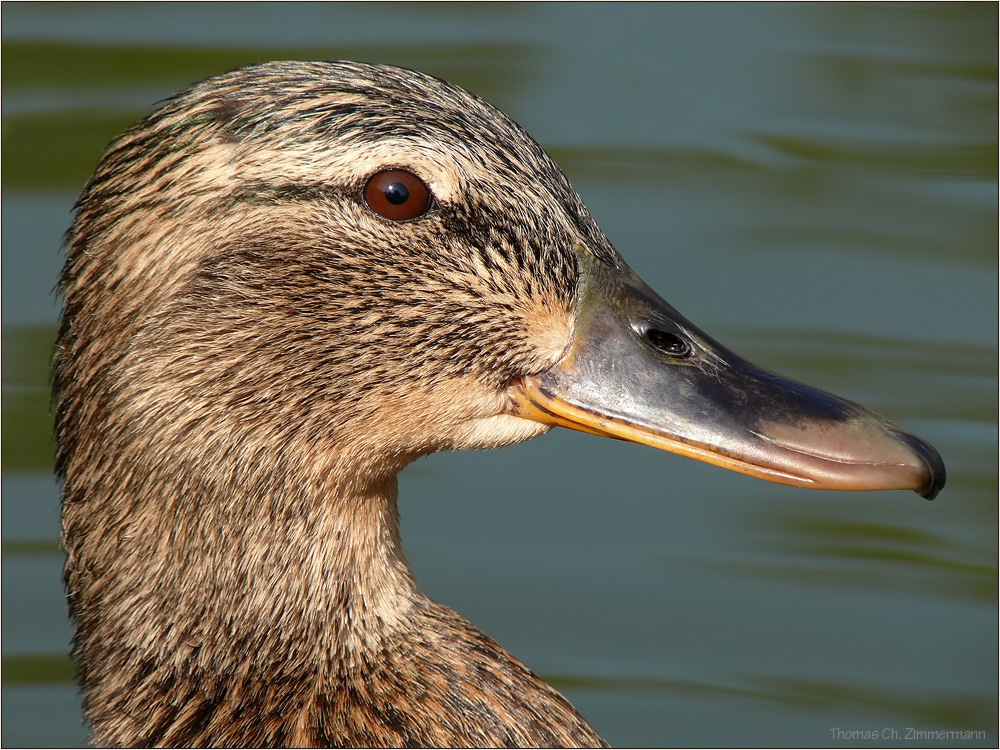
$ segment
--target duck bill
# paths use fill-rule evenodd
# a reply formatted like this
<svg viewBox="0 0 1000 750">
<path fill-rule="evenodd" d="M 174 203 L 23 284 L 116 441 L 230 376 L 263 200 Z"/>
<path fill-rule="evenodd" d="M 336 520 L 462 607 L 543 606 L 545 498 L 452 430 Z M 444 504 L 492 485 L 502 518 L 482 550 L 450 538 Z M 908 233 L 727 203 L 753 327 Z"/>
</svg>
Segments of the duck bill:
<svg viewBox="0 0 1000 750">
<path fill-rule="evenodd" d="M 619 259 L 616 269 L 581 252 L 581 278 L 573 339 L 563 358 L 548 371 L 520 378 L 511 385 L 513 414 L 536 421 L 649 445 L 774 482 L 817 489 L 854 490 L 911 489 L 932 500 L 944 485 L 945 469 L 938 452 L 929 444 L 862 406 L 765 371 L 740 358 L 704 334 L 652 291 Z"/>
</svg>

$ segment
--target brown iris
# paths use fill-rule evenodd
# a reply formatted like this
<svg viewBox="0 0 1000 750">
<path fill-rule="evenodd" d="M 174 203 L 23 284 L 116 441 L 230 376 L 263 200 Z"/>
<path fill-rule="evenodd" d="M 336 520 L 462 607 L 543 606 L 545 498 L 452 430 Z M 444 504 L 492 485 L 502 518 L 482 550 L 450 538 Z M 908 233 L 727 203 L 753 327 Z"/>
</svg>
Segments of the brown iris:
<svg viewBox="0 0 1000 750">
<path fill-rule="evenodd" d="M 421 216 L 429 209 L 431 196 L 430 188 L 422 179 L 411 172 L 399 169 L 389 169 L 377 173 L 370 178 L 364 187 L 364 198 L 367 205 L 377 214 L 385 218 L 396 221 L 410 220 Z"/>
</svg>

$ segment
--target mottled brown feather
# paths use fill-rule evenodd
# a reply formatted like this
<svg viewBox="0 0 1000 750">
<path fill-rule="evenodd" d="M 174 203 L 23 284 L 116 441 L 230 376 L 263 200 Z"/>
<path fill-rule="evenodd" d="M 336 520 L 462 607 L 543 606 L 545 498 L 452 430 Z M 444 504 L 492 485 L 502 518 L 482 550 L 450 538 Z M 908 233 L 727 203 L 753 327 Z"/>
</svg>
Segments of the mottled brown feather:
<svg viewBox="0 0 1000 750">
<path fill-rule="evenodd" d="M 428 599 L 413 582 L 399 540 L 395 475 L 406 463 L 435 450 L 504 445 L 535 436 L 545 428 L 504 414 L 510 380 L 543 370 L 557 360 L 569 339 L 576 300 L 575 243 L 614 264 L 617 257 L 560 170 L 519 127 L 488 104 L 450 84 L 406 70 L 353 63 L 275 63 L 245 68 L 203 82 L 178 95 L 112 143 L 78 202 L 60 288 L 65 300 L 54 370 L 59 472 L 64 481 L 63 536 L 68 555 L 65 574 L 86 716 L 98 746 L 604 746 L 603 741 L 559 694 L 454 612 Z M 360 197 L 367 177 L 384 167 L 408 168 L 430 184 L 435 204 L 421 219 L 393 223 L 374 214 Z"/>
</svg>

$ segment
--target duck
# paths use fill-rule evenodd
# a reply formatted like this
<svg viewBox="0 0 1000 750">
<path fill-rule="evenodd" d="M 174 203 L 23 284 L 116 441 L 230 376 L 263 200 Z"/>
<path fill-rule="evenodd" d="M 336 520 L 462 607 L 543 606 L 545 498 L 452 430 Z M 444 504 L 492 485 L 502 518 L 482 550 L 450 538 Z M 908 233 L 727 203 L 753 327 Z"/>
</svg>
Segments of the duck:
<svg viewBox="0 0 1000 750">
<path fill-rule="evenodd" d="M 494 448 L 528 440 L 559 426 L 660 448 L 763 479 L 801 487 L 843 490 L 909 489 L 932 499 L 945 484 L 944 461 L 930 444 L 858 404 L 767 372 L 738 357 L 682 316 L 629 269 L 553 159 L 512 120 L 476 95 L 426 74 L 385 65 L 339 61 L 259 63 L 209 78 L 172 97 L 110 144 L 76 203 L 59 289 L 64 304 L 52 369 L 67 600 L 75 631 L 72 649 L 92 741 L 99 746 L 388 747 L 608 747 L 566 699 L 487 635 L 421 591 L 403 553 L 397 506 L 397 473 L 411 462 L 435 451 Z"/>
</svg>

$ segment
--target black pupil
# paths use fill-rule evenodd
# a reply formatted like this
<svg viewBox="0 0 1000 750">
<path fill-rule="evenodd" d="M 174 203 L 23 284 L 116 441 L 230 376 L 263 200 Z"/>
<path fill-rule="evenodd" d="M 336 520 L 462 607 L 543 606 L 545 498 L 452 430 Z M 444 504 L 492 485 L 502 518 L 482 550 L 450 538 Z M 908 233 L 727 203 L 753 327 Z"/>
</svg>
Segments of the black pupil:
<svg viewBox="0 0 1000 750">
<path fill-rule="evenodd" d="M 385 190 L 385 198 L 391 203 L 395 205 L 400 205 L 406 202 L 409 197 L 409 191 L 406 186 L 399 182 L 394 182 L 387 186 Z"/>
</svg>

